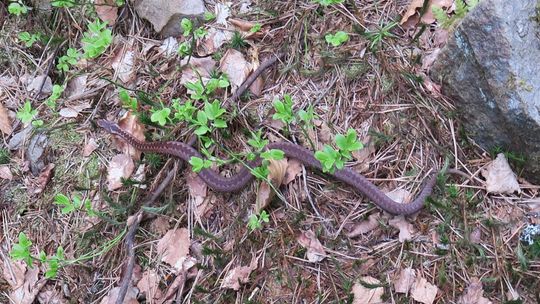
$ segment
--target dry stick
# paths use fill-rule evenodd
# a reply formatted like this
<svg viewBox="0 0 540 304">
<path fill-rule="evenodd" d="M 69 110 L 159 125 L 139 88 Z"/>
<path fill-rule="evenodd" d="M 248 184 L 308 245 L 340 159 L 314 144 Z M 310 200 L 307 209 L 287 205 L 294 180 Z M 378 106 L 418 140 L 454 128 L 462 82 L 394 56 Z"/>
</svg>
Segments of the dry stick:
<svg viewBox="0 0 540 304">
<path fill-rule="evenodd" d="M 126 247 L 126 252 L 128 260 L 123 277 L 120 283 L 120 287 L 115 304 L 120 304 L 124 303 L 124 299 L 132 276 L 135 263 L 134 237 L 143 218 L 144 210 L 140 210 L 135 214 L 135 219 L 129 228 L 125 241 Z M 265 61 L 249 76 L 229 99 L 224 102 L 224 107 L 228 102 L 232 102 L 239 98 L 260 75 L 264 71 L 271 66 L 285 54 L 280 53 Z M 170 171 L 164 180 L 160 184 L 157 189 L 150 194 L 144 205 L 145 207 L 153 204 L 169 184 L 172 180 L 177 170 L 175 169 Z M 194 145 L 196 140 L 196 136 L 190 136 L 189 145 Z"/>
</svg>

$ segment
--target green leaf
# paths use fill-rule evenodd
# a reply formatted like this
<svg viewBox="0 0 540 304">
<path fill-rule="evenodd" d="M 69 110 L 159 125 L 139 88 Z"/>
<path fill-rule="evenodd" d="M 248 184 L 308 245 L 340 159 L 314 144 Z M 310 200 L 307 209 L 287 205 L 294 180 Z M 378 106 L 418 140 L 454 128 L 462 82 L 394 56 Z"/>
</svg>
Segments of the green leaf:
<svg viewBox="0 0 540 304">
<path fill-rule="evenodd" d="M 346 32 L 342 31 L 339 31 L 334 34 L 329 34 L 325 35 L 325 40 L 329 43 L 335 47 L 340 45 L 345 42 L 348 41 L 349 37 L 349 36 Z"/>
<path fill-rule="evenodd" d="M 268 176 L 269 172 L 268 168 L 265 166 L 261 166 L 254 168 L 252 171 L 252 173 L 256 178 L 264 180 Z"/>
<path fill-rule="evenodd" d="M 55 197 L 55 201 L 53 202 L 57 205 L 62 206 L 64 207 L 60 209 L 62 214 L 67 214 L 73 212 L 76 208 L 74 204 L 70 201 L 68 197 L 62 194 L 57 194 Z"/>
<path fill-rule="evenodd" d="M 153 122 L 157 122 L 159 125 L 163 126 L 166 124 L 167 120 L 168 119 L 171 112 L 170 108 L 166 108 L 166 107 L 152 113 L 151 117 L 151 121 Z"/>
<path fill-rule="evenodd" d="M 211 166 L 211 162 L 210 161 L 201 159 L 202 158 L 192 156 L 189 161 L 190 165 L 192 166 L 192 170 L 195 172 L 199 172 L 203 169 L 208 168 Z"/>
<path fill-rule="evenodd" d="M 276 149 L 272 149 L 261 153 L 261 157 L 264 159 L 269 160 L 280 160 L 284 158 L 284 153 L 282 150 Z"/>
<path fill-rule="evenodd" d="M 193 28 L 193 24 L 191 20 L 186 18 L 183 18 L 180 23 L 181 27 L 183 30 L 183 36 L 188 36 L 190 35 Z"/>
<path fill-rule="evenodd" d="M 269 214 L 264 210 L 262 210 L 260 214 L 260 220 L 263 222 L 269 222 Z"/>
<path fill-rule="evenodd" d="M 268 143 L 270 141 L 266 140 L 263 140 L 261 137 L 262 131 L 260 130 L 256 133 L 252 133 L 252 137 L 249 141 L 248 139 L 248 144 L 258 150 L 262 150 Z"/>
<path fill-rule="evenodd" d="M 23 121 L 23 124 L 28 125 L 37 114 L 37 110 L 33 109 L 32 108 L 30 101 L 26 101 L 22 108 L 20 108 L 17 112 L 16 117 L 21 120 L 22 123 Z"/>
<path fill-rule="evenodd" d="M 262 26 L 260 23 L 256 23 L 255 25 L 250 28 L 249 32 L 251 33 L 255 33 L 261 30 Z"/>
<path fill-rule="evenodd" d="M 204 14 L 204 20 L 206 21 L 210 21 L 216 18 L 216 16 L 212 13 L 208 11 L 207 10 Z"/>
<path fill-rule="evenodd" d="M 30 247 L 33 243 L 29 240 L 24 232 L 20 232 L 19 235 L 18 240 L 19 238 L 18 243 L 14 244 L 11 251 L 10 252 L 10 257 L 15 260 L 23 260 L 30 268 L 32 264 L 32 258 L 30 254 Z"/>
<path fill-rule="evenodd" d="M 262 226 L 256 214 L 251 214 L 248 221 L 248 227 L 249 227 L 251 231 L 253 231 L 260 228 Z"/>
</svg>

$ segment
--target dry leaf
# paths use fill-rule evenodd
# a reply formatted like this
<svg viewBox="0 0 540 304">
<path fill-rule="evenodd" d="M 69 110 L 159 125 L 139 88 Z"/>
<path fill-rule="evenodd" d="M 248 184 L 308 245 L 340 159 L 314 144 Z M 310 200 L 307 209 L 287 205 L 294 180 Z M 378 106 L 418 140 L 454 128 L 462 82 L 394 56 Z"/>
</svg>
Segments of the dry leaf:
<svg viewBox="0 0 540 304">
<path fill-rule="evenodd" d="M 78 112 L 75 109 L 71 108 L 67 107 L 69 108 L 63 108 L 59 110 L 59 113 L 61 117 L 68 118 L 74 118 L 78 116 Z"/>
<path fill-rule="evenodd" d="M 227 273 L 222 282 L 221 288 L 225 288 L 232 289 L 236 291 L 240 290 L 241 284 L 247 283 L 249 278 L 250 273 L 257 268 L 258 260 L 255 258 L 253 258 L 249 266 L 239 266 L 234 268 Z"/>
<path fill-rule="evenodd" d="M 184 267 L 183 263 L 187 260 L 191 243 L 189 235 L 189 231 L 185 228 L 181 228 L 179 229 L 169 230 L 159 241 L 157 245 L 157 250 L 161 257 L 161 261 L 166 263 L 172 266 L 180 272 Z"/>
<path fill-rule="evenodd" d="M 296 159 L 289 159 L 288 162 L 285 176 L 282 183 L 284 185 L 286 185 L 293 181 L 294 179 L 302 173 L 303 164 L 298 160 Z"/>
<path fill-rule="evenodd" d="M 410 192 L 402 188 L 397 188 L 389 192 L 386 192 L 386 195 L 393 200 L 399 203 L 405 204 L 410 202 L 412 200 L 412 196 Z"/>
<path fill-rule="evenodd" d="M 303 247 L 307 249 L 306 253 L 308 261 L 315 263 L 322 261 L 326 257 L 326 253 L 324 248 L 313 232 L 311 230 L 307 230 L 302 232 L 297 238 L 298 243 Z"/>
<path fill-rule="evenodd" d="M 469 240 L 474 244 L 480 244 L 481 242 L 482 231 L 481 230 L 479 227 L 475 227 L 472 232 L 471 232 L 469 236 Z"/>
<path fill-rule="evenodd" d="M 129 178 L 134 170 L 134 164 L 132 159 L 129 155 L 123 154 L 118 154 L 112 158 L 108 166 L 108 174 L 107 178 L 109 191 L 115 190 L 122 187 L 122 178 Z"/>
<path fill-rule="evenodd" d="M 169 37 L 164 40 L 163 40 L 161 45 L 159 46 L 159 50 L 164 53 L 167 57 L 175 56 L 178 49 L 179 44 L 176 38 L 172 37 Z"/>
<path fill-rule="evenodd" d="M 12 180 L 13 178 L 13 176 L 9 167 L 10 166 L 4 165 L 0 165 L 0 179 Z"/>
<path fill-rule="evenodd" d="M 418 9 L 422 8 L 424 1 L 425 0 L 412 0 L 407 9 L 401 20 L 400 25 L 402 25 L 406 23 L 410 18 L 416 14 Z"/>
<path fill-rule="evenodd" d="M 6 109 L 2 103 L 0 103 L 0 131 L 7 135 L 11 134 L 13 130 L 11 125 L 11 121 L 9 118 L 7 109 Z"/>
<path fill-rule="evenodd" d="M 137 139 L 141 141 L 145 141 L 144 129 L 143 125 L 139 123 L 137 116 L 134 115 L 130 112 L 128 112 L 119 120 L 118 124 L 121 129 L 131 134 Z M 126 142 L 120 139 L 113 135 L 113 140 L 114 144 L 118 150 L 122 152 L 131 156 L 135 160 L 140 160 L 141 152 L 137 150 Z"/>
<path fill-rule="evenodd" d="M 231 15 L 230 6 L 220 3 L 216 3 L 215 7 L 216 19 L 216 23 L 225 26 L 227 26 L 227 18 Z"/>
<path fill-rule="evenodd" d="M 43 279 L 38 281 L 39 267 L 34 267 L 27 270 L 24 276 L 24 280 L 22 285 L 12 291 L 9 296 L 11 300 L 18 304 L 32 304 L 34 301 L 37 295 L 48 280 Z"/>
<path fill-rule="evenodd" d="M 55 168 L 55 164 L 51 163 L 48 164 L 48 165 L 43 168 L 38 177 L 35 188 L 33 188 L 32 193 L 37 194 L 41 193 L 44 190 L 48 183 L 51 179 L 54 173 L 53 169 Z"/>
<path fill-rule="evenodd" d="M 256 25 L 256 23 L 249 21 L 238 19 L 234 19 L 232 18 L 228 20 L 232 25 L 245 32 L 249 32 L 252 27 Z"/>
<path fill-rule="evenodd" d="M 184 68 L 181 75 L 180 84 L 184 85 L 189 82 L 195 82 L 199 81 L 199 77 L 203 83 L 209 82 L 211 72 L 215 69 L 216 64 L 215 60 L 209 56 L 207 57 L 198 58 L 193 56 L 188 62 L 188 58 L 183 59 L 181 62 L 181 66 L 186 66 L 189 62 L 189 66 Z M 192 91 L 188 89 L 188 93 L 191 93 Z"/>
<path fill-rule="evenodd" d="M 38 303 L 43 304 L 41 303 L 52 304 L 68 304 L 69 302 L 68 300 L 63 297 L 62 291 L 51 286 L 46 286 L 44 287 L 48 290 L 42 290 L 37 296 Z"/>
<path fill-rule="evenodd" d="M 209 209 L 207 197 L 207 192 L 208 188 L 207 184 L 194 172 L 192 171 L 187 175 L 186 182 L 190 195 L 193 199 L 196 207 L 196 215 L 200 218 L 204 216 Z"/>
<path fill-rule="evenodd" d="M 430 24 L 435 22 L 436 20 L 433 13 L 433 8 L 436 7 L 443 8 L 447 8 L 451 7 L 454 1 L 455 0 L 430 0 L 427 7 L 425 12 L 420 19 L 422 23 L 426 24 Z"/>
<path fill-rule="evenodd" d="M 102 21 L 107 21 L 108 25 L 113 26 L 116 22 L 116 21 L 118 14 L 118 8 L 115 3 L 115 0 L 96 0 L 94 6 L 96 12 L 98 16 Z"/>
<path fill-rule="evenodd" d="M 233 32 L 214 28 L 210 28 L 207 35 L 202 42 L 202 50 L 197 53 L 201 56 L 206 56 L 210 54 L 214 54 L 220 47 L 231 40 L 233 36 Z"/>
<path fill-rule="evenodd" d="M 14 290 L 20 287 L 24 282 L 25 275 L 27 267 L 25 263 L 21 261 L 13 261 L 10 259 L 1 259 L 4 260 L 0 264 L 0 273 L 10 286 Z"/>
<path fill-rule="evenodd" d="M 228 49 L 220 61 L 220 70 L 227 75 L 232 87 L 235 88 L 239 87 L 245 80 L 249 74 L 251 70 L 251 65 L 245 60 L 244 55 L 240 52 L 234 49 Z"/>
<path fill-rule="evenodd" d="M 135 64 L 135 55 L 134 51 L 130 49 L 126 50 L 126 47 L 120 47 L 116 53 L 116 54 L 112 60 L 112 67 L 115 71 L 116 75 L 121 79 L 123 83 L 129 83 L 135 80 L 136 75 Z"/>
<path fill-rule="evenodd" d="M 399 276 L 395 282 L 394 283 L 394 288 L 397 293 L 402 293 L 407 294 L 411 288 L 413 283 L 415 282 L 416 275 L 415 270 L 409 267 L 401 270 Z"/>
<path fill-rule="evenodd" d="M 94 138 L 90 138 L 85 145 L 83 149 L 83 157 L 88 157 L 92 152 L 96 150 L 98 146 Z"/>
<path fill-rule="evenodd" d="M 369 304 L 384 303 L 382 297 L 384 293 L 384 287 L 368 288 L 366 287 L 359 282 L 357 282 L 353 285 L 352 292 L 354 296 L 352 304 Z M 370 285 L 381 285 L 380 281 L 370 276 L 360 278 L 360 281 Z"/>
<path fill-rule="evenodd" d="M 129 287 L 126 294 L 124 299 L 123 304 L 139 304 L 138 300 L 137 302 L 138 291 L 136 287 Z M 116 304 L 116 299 L 117 301 L 119 290 L 120 292 L 120 287 L 116 287 L 112 289 L 111 289 L 107 295 L 101 300 L 100 304 Z"/>
<path fill-rule="evenodd" d="M 282 184 L 287 169 L 288 163 L 286 158 L 279 160 L 270 160 L 270 163 L 268 167 L 269 173 L 267 178 L 276 189 Z M 275 193 L 270 185 L 264 180 L 259 187 L 256 199 L 255 210 L 257 214 L 267 206 L 272 199 L 274 197 Z"/>
<path fill-rule="evenodd" d="M 393 219 L 389 220 L 389 225 L 393 227 L 398 228 L 400 232 L 398 237 L 399 241 L 403 243 L 404 241 L 411 240 L 412 238 L 412 233 L 414 232 L 414 228 L 413 225 L 406 221 L 404 216 L 400 215 L 393 218 Z"/>
<path fill-rule="evenodd" d="M 152 269 L 149 269 L 142 274 L 141 280 L 137 283 L 137 287 L 141 293 L 145 294 L 146 301 L 152 302 L 152 298 L 154 301 L 162 297 L 162 292 L 159 288 L 160 277 L 156 271 Z"/>
<path fill-rule="evenodd" d="M 351 238 L 359 236 L 359 235 L 367 233 L 375 229 L 379 226 L 379 222 L 380 214 L 378 213 L 374 213 L 370 215 L 369 216 L 367 220 L 363 220 L 358 223 L 354 225 L 350 232 L 347 235 L 347 237 Z"/>
<path fill-rule="evenodd" d="M 510 194 L 516 191 L 519 193 L 521 192 L 516 176 L 509 165 L 505 156 L 503 153 L 497 154 L 497 158 L 488 165 L 485 170 L 482 170 L 482 174 L 486 179 L 486 189 L 488 193 L 506 193 Z"/>
<path fill-rule="evenodd" d="M 150 231 L 155 234 L 160 236 L 165 234 L 169 229 L 169 222 L 167 217 L 163 216 L 157 216 L 150 224 Z"/>
<path fill-rule="evenodd" d="M 421 277 L 418 277 L 415 283 L 412 288 L 411 293 L 412 298 L 417 301 L 425 304 L 429 304 L 433 303 L 436 297 L 438 290 L 437 286 L 428 283 L 426 279 Z"/>
<path fill-rule="evenodd" d="M 27 87 L 27 91 L 29 92 L 36 93 L 41 90 L 41 94 L 39 95 L 43 95 L 50 94 L 52 91 L 52 87 L 53 87 L 51 78 L 45 75 L 41 75 L 34 78 L 33 78 Z"/>
<path fill-rule="evenodd" d="M 84 74 L 73 78 L 69 81 L 64 92 L 64 97 L 65 95 L 67 99 L 73 100 L 77 99 L 85 93 L 87 86 L 88 79 L 88 75 Z"/>
<path fill-rule="evenodd" d="M 483 290 L 481 281 L 478 278 L 474 277 L 471 280 L 470 285 L 466 289 L 464 293 L 458 300 L 457 304 L 493 304 L 489 299 L 483 297 Z"/>
<path fill-rule="evenodd" d="M 435 19 L 433 15 L 433 10 L 432 12 L 433 7 L 447 8 L 451 6 L 454 0 L 429 0 L 426 10 L 420 19 L 423 23 L 428 24 L 435 22 Z M 423 7 L 424 0 L 412 0 L 407 9 L 401 20 L 400 24 L 402 25 L 406 24 L 410 27 L 417 24 L 417 21 L 412 24 L 409 19 L 418 18 L 417 12 Z"/>
</svg>

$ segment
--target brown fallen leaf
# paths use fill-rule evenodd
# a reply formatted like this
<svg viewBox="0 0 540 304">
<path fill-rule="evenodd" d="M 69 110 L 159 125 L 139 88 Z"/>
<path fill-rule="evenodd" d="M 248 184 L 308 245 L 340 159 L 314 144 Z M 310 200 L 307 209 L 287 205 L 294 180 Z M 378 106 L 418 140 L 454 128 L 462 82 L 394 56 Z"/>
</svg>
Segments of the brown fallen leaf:
<svg viewBox="0 0 540 304">
<path fill-rule="evenodd" d="M 63 295 L 61 290 L 55 289 L 51 286 L 45 286 L 41 292 L 37 295 L 37 297 L 38 303 L 57 304 L 67 304 L 70 302 L 66 299 L 65 299 Z"/>
<path fill-rule="evenodd" d="M 204 39 L 201 44 L 202 48 L 198 53 L 199 56 L 206 56 L 214 53 L 223 45 L 231 40 L 233 36 L 233 32 L 226 30 L 217 29 L 212 27 L 208 31 L 208 35 Z"/>
<path fill-rule="evenodd" d="M 10 259 L 2 259 L 0 266 L 0 272 L 1 276 L 5 279 L 12 289 L 13 290 L 17 289 L 23 285 L 26 271 L 27 267 L 25 263 L 21 261 L 13 261 Z"/>
<path fill-rule="evenodd" d="M 152 269 L 150 269 L 143 272 L 141 280 L 137 283 L 137 287 L 142 294 L 144 294 L 147 302 L 149 301 L 151 302 L 161 298 L 163 294 L 159 287 L 160 277 L 156 271 Z"/>
<path fill-rule="evenodd" d="M 210 75 L 215 68 L 216 64 L 215 60 L 211 56 L 199 58 L 193 57 L 189 60 L 186 58 L 181 61 L 181 66 L 186 66 L 189 62 L 189 66 L 185 67 L 181 74 L 180 84 L 184 85 L 189 82 L 195 82 L 199 81 L 199 77 L 205 84 L 210 78 Z M 188 90 L 188 94 L 192 92 L 191 90 Z"/>
<path fill-rule="evenodd" d="M 193 198 L 196 208 L 195 212 L 198 218 L 202 218 L 209 210 L 207 195 L 208 186 L 195 172 L 191 171 L 187 174 L 186 180 L 186 184 L 187 184 L 190 196 Z"/>
<path fill-rule="evenodd" d="M 367 220 L 363 220 L 353 226 L 351 230 L 347 235 L 347 237 L 352 238 L 359 236 L 359 235 L 367 233 L 379 227 L 379 223 L 380 213 L 374 213 L 370 215 L 369 216 Z"/>
<path fill-rule="evenodd" d="M 83 149 L 83 157 L 87 157 L 91 155 L 92 152 L 96 150 L 98 146 L 95 139 L 93 138 L 89 138 Z"/>
<path fill-rule="evenodd" d="M 272 187 L 279 188 L 283 181 L 287 169 L 288 163 L 286 158 L 279 160 L 270 160 L 268 167 L 269 172 L 267 177 L 271 184 L 271 185 L 265 181 L 261 182 L 259 189 L 258 189 L 255 206 L 255 211 L 257 214 L 265 208 L 271 201 L 275 194 Z"/>
<path fill-rule="evenodd" d="M 499 153 L 494 161 L 487 165 L 486 169 L 482 170 L 482 174 L 486 179 L 486 189 L 488 193 L 505 193 L 510 194 L 516 192 L 521 193 L 520 187 L 515 175 L 507 161 L 506 157 L 503 153 Z"/>
<path fill-rule="evenodd" d="M 161 261 L 166 263 L 174 267 L 177 271 L 181 271 L 184 266 L 183 264 L 188 258 L 191 241 L 189 235 L 189 231 L 185 228 L 176 229 L 170 230 L 158 241 L 157 247 L 157 251 L 161 256 Z"/>
<path fill-rule="evenodd" d="M 144 131 L 144 127 L 138 120 L 137 116 L 132 114 L 131 112 L 127 112 L 119 121 L 118 124 L 121 129 L 129 133 L 139 140 L 141 141 L 145 141 Z M 113 135 L 113 140 L 114 144 L 118 150 L 122 152 L 131 156 L 135 160 L 139 160 L 142 153 L 124 141 Z"/>
<path fill-rule="evenodd" d="M 32 304 L 40 291 L 47 281 L 44 279 L 38 280 L 39 269 L 38 267 L 34 267 L 27 270 L 24 276 L 24 280 L 22 285 L 15 289 L 13 289 L 9 296 L 11 300 L 18 304 Z"/>
<path fill-rule="evenodd" d="M 473 276 L 469 285 L 466 289 L 462 296 L 460 296 L 457 303 L 460 304 L 493 304 L 490 300 L 484 297 L 483 296 L 483 290 L 481 281 L 477 278 Z"/>
<path fill-rule="evenodd" d="M 169 222 L 167 217 L 165 216 L 158 216 L 153 220 L 151 221 L 150 226 L 150 231 L 155 234 L 160 236 L 165 234 L 169 229 Z"/>
<path fill-rule="evenodd" d="M 118 8 L 115 3 L 115 0 L 96 0 L 94 6 L 96 12 L 99 18 L 103 21 L 107 22 L 109 26 L 113 26 L 116 22 L 116 21 L 118 14 Z"/>
<path fill-rule="evenodd" d="M 136 77 L 136 56 L 135 52 L 131 49 L 131 45 L 127 45 L 124 47 L 118 47 L 115 55 L 112 59 L 111 65 L 119 79 L 125 84 L 130 83 L 134 81 Z"/>
<path fill-rule="evenodd" d="M 283 185 L 287 185 L 291 182 L 298 176 L 302 173 L 303 164 L 298 160 L 296 159 L 289 159 L 288 162 L 286 171 L 285 176 L 283 180 Z"/>
<path fill-rule="evenodd" d="M 412 199 L 412 194 L 408 191 L 402 188 L 397 188 L 389 192 L 386 192 L 386 195 L 393 200 L 399 203 L 405 204 L 410 202 Z"/>
<path fill-rule="evenodd" d="M 396 216 L 392 219 L 389 220 L 389 225 L 398 229 L 399 229 L 399 235 L 398 237 L 399 241 L 403 243 L 404 241 L 411 240 L 414 229 L 413 225 L 408 222 L 407 221 L 403 215 L 399 215 L 401 216 Z"/>
<path fill-rule="evenodd" d="M 454 0 L 429 0 L 426 10 L 419 20 L 425 24 L 430 24 L 436 21 L 433 14 L 433 7 L 447 8 L 451 6 Z M 410 28 L 418 23 L 411 24 L 410 19 L 415 18 L 418 20 L 418 16 L 417 14 L 423 6 L 425 0 L 412 0 L 402 18 L 400 22 L 401 25 L 407 24 Z"/>
<path fill-rule="evenodd" d="M 60 117 L 61 116 L 65 118 L 73 118 L 77 117 L 80 113 L 82 111 L 91 107 L 91 103 L 84 101 L 82 102 L 76 102 L 78 103 L 72 102 L 66 105 L 68 106 L 59 110 Z"/>
<path fill-rule="evenodd" d="M 412 0 L 407 8 L 406 12 L 404 13 L 400 22 L 400 25 L 402 25 L 406 23 L 412 17 L 417 14 L 417 10 L 423 7 L 424 0 Z"/>
<path fill-rule="evenodd" d="M 310 230 L 302 231 L 297 238 L 298 243 L 303 247 L 307 249 L 306 254 L 308 261 L 315 263 L 322 261 L 326 257 L 326 253 L 324 248 L 318 239 L 317 239 L 315 234 Z"/>
<path fill-rule="evenodd" d="M 241 284 L 247 283 L 249 279 L 249 276 L 253 270 L 257 269 L 258 260 L 254 256 L 251 261 L 249 266 L 239 266 L 234 268 L 227 272 L 222 282 L 221 287 L 222 288 L 232 289 L 236 291 L 240 290 Z"/>
<path fill-rule="evenodd" d="M 0 179 L 12 180 L 13 178 L 13 176 L 9 167 L 10 166 L 4 165 L 0 165 Z"/>
<path fill-rule="evenodd" d="M 129 287 L 126 294 L 124 299 L 123 304 L 139 304 L 138 299 L 137 301 L 138 291 L 136 287 Z M 120 287 L 116 287 L 112 289 L 111 289 L 107 295 L 101 300 L 100 304 L 116 304 L 116 299 L 117 301 L 119 290 L 120 292 Z"/>
<path fill-rule="evenodd" d="M 108 166 L 108 174 L 107 178 L 108 184 L 108 190 L 110 191 L 118 189 L 122 187 L 122 180 L 130 177 L 134 170 L 134 164 L 132 159 L 129 155 L 123 154 L 118 154 L 111 159 Z"/>
<path fill-rule="evenodd" d="M 31 192 L 34 194 L 38 194 L 44 191 L 44 190 L 48 183 L 51 179 L 54 173 L 55 164 L 51 163 L 48 164 L 48 165 L 43 168 L 38 177 L 36 182 L 35 187 L 33 187 Z"/>
<path fill-rule="evenodd" d="M 220 61 L 220 65 L 219 69 L 228 76 L 232 88 L 238 88 L 245 80 L 248 76 L 252 69 L 251 65 L 247 62 L 242 53 L 234 49 L 228 49 Z"/>
<path fill-rule="evenodd" d="M 394 288 L 397 293 L 402 293 L 407 294 L 411 288 L 416 278 L 416 274 L 415 270 L 409 267 L 407 268 L 401 269 L 401 270 L 398 277 L 396 281 L 392 282 L 394 283 Z"/>
<path fill-rule="evenodd" d="M 10 135 L 11 134 L 13 130 L 12 128 L 11 121 L 9 118 L 8 112 L 6 108 L 4 107 L 3 103 L 0 103 L 0 131 L 6 135 Z"/>
<path fill-rule="evenodd" d="M 417 278 L 411 290 L 411 295 L 413 299 L 421 303 L 428 304 L 433 303 L 436 297 L 438 290 L 437 286 L 430 284 L 425 278 L 421 277 L 417 277 Z"/>
<path fill-rule="evenodd" d="M 352 292 L 354 297 L 352 304 L 376 304 L 385 303 L 382 299 L 384 292 L 384 288 L 382 287 L 371 288 L 365 287 L 361 282 L 356 282 L 352 288 Z M 360 277 L 360 281 L 370 285 L 380 285 L 381 283 L 380 281 L 370 276 Z"/>
<path fill-rule="evenodd" d="M 430 0 L 427 7 L 425 12 L 420 19 L 422 23 L 427 24 L 431 24 L 435 22 L 436 20 L 433 13 L 433 7 L 444 8 L 442 9 L 451 7 L 454 1 L 455 0 Z"/>
</svg>

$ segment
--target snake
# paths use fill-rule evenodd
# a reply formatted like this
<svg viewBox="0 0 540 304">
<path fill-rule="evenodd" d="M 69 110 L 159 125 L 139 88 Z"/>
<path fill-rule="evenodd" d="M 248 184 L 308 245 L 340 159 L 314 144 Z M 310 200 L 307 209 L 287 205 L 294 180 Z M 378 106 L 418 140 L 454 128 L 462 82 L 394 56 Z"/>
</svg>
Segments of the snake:
<svg viewBox="0 0 540 304">
<path fill-rule="evenodd" d="M 411 215 L 421 210 L 427 197 L 432 193 L 439 170 L 435 170 L 427 176 L 423 186 L 415 199 L 409 203 L 400 203 L 393 200 L 365 177 L 347 166 L 341 169 L 336 169 L 328 175 L 352 187 L 364 195 L 382 210 L 394 215 Z M 108 133 L 117 136 L 138 150 L 145 153 L 157 153 L 176 157 L 188 163 L 192 157 L 203 158 L 197 150 L 188 144 L 178 141 L 167 141 L 147 142 L 139 140 L 113 122 L 104 119 L 100 119 L 95 122 Z M 218 192 L 236 192 L 246 187 L 254 178 L 251 171 L 262 164 L 262 160 L 259 156 L 253 160 L 249 161 L 234 175 L 227 177 L 212 169 L 205 168 L 196 173 L 212 190 Z M 323 172 L 323 167 L 312 151 L 299 145 L 284 141 L 268 143 L 263 150 L 277 149 L 283 151 L 286 157 L 296 159 L 306 166 Z"/>
</svg>

